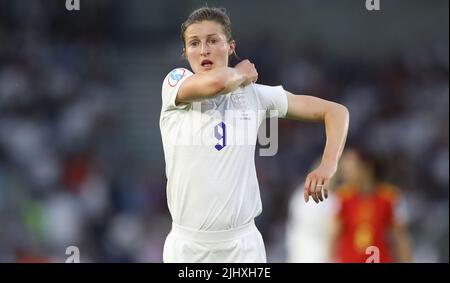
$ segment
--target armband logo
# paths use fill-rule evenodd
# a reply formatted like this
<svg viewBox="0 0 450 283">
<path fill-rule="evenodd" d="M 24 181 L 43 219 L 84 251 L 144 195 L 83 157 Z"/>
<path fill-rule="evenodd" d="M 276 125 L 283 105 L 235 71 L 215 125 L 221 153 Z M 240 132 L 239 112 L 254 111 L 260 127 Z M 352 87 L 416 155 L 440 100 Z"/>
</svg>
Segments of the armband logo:
<svg viewBox="0 0 450 283">
<path fill-rule="evenodd" d="M 171 87 L 175 87 L 182 78 L 184 77 L 185 73 L 185 69 L 175 69 L 169 74 L 168 79 L 168 83 Z"/>
</svg>

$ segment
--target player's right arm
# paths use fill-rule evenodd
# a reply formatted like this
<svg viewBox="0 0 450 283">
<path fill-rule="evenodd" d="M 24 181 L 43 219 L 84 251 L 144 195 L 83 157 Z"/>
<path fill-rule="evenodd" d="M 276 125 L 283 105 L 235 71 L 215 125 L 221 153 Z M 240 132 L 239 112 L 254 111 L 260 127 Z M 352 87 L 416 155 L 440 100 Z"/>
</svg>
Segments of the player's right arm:
<svg viewBox="0 0 450 283">
<path fill-rule="evenodd" d="M 258 76 L 255 66 L 249 60 L 245 60 L 237 64 L 234 68 L 228 67 L 221 67 L 202 73 L 195 74 L 187 78 L 181 85 L 178 91 L 176 99 L 176 105 L 183 103 L 187 103 L 212 97 L 230 92 L 242 85 L 246 85 L 256 81 Z"/>
</svg>

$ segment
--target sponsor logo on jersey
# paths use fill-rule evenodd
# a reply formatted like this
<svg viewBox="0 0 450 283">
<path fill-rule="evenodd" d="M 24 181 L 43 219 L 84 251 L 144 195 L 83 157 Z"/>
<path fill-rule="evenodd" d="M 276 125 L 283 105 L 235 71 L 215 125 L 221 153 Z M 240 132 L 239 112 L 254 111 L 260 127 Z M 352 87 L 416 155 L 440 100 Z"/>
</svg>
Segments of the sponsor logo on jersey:
<svg viewBox="0 0 450 283">
<path fill-rule="evenodd" d="M 182 78 L 184 77 L 185 73 L 185 69 L 175 69 L 169 74 L 168 79 L 168 83 L 171 87 L 175 87 Z"/>
</svg>

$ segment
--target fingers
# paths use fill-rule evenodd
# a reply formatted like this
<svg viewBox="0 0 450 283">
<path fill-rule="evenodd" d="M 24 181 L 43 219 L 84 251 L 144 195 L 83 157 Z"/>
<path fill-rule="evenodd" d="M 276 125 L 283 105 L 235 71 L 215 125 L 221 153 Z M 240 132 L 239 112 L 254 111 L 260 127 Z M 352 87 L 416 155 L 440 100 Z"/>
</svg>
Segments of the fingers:
<svg viewBox="0 0 450 283">
<path fill-rule="evenodd" d="M 255 70 L 256 73 L 252 81 L 254 83 L 256 83 L 258 79 L 258 74 Z"/>
<path fill-rule="evenodd" d="M 308 175 L 308 176 L 305 183 L 304 194 L 305 198 L 305 202 L 307 202 L 309 201 L 309 197 L 310 195 L 317 204 L 319 201 L 315 193 L 314 189 L 316 185 L 317 182 L 315 177 L 310 175 Z"/>
<path fill-rule="evenodd" d="M 316 203 L 319 203 L 319 200 L 315 192 L 315 189 L 317 184 L 317 180 L 314 176 L 311 181 L 311 185 L 310 186 L 309 191 L 313 199 Z"/>
<path fill-rule="evenodd" d="M 250 79 L 252 83 L 256 83 L 256 82 L 258 78 L 258 73 L 254 64 L 253 63 L 249 63 L 251 64 L 249 70 L 250 75 Z"/>
<path fill-rule="evenodd" d="M 309 194 L 307 189 L 305 187 L 304 192 L 304 198 L 306 204 L 309 200 Z"/>
<path fill-rule="evenodd" d="M 256 83 L 256 82 L 258 79 L 258 74 L 255 70 L 255 74 L 252 75 L 250 79 L 251 84 L 252 83 Z"/>
<path fill-rule="evenodd" d="M 305 182 L 304 190 L 304 194 L 305 202 L 307 203 L 309 201 L 309 197 L 310 193 L 309 194 L 310 179 L 308 176 Z"/>
<path fill-rule="evenodd" d="M 304 196 L 305 202 L 309 202 L 309 196 L 311 196 L 316 203 L 322 202 L 323 201 L 328 198 L 328 185 L 327 178 L 323 177 L 319 177 L 315 175 L 308 175 L 308 176 L 305 182 L 304 191 Z"/>
<path fill-rule="evenodd" d="M 328 182 L 324 183 L 324 185 L 323 190 L 325 199 L 329 198 L 328 197 Z"/>
<path fill-rule="evenodd" d="M 254 63 L 253 63 L 247 59 L 245 59 L 236 65 L 237 68 L 241 70 L 246 77 L 246 81 L 243 84 L 243 85 L 247 85 L 251 83 L 256 83 L 256 82 L 258 79 L 258 73 Z"/>
<path fill-rule="evenodd" d="M 323 179 L 319 178 L 316 185 L 315 190 L 314 189 L 317 199 L 318 197 L 318 200 L 322 202 L 324 199 L 322 195 L 323 185 L 324 187 L 323 182 L 324 184 Z"/>
</svg>

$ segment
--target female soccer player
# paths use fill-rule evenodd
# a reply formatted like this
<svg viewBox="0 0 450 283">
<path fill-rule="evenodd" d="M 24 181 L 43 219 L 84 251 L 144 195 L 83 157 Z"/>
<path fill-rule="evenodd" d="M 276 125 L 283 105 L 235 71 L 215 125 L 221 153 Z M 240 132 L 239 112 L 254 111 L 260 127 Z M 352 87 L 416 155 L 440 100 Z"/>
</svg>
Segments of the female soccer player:
<svg viewBox="0 0 450 283">
<path fill-rule="evenodd" d="M 325 121 L 327 139 L 320 165 L 307 175 L 305 183 L 305 202 L 311 196 L 317 204 L 328 196 L 327 185 L 335 173 L 346 139 L 349 117 L 347 109 L 342 105 L 310 96 L 294 95 L 284 90 L 282 86 L 269 86 L 256 84 L 258 74 L 254 65 L 248 60 L 244 60 L 233 67 L 228 66 L 229 57 L 235 52 L 236 44 L 232 37 L 229 18 L 223 8 L 202 7 L 191 14 L 181 27 L 184 54 L 193 72 L 183 68 L 174 69 L 165 77 L 162 88 L 162 108 L 160 118 L 160 125 L 166 164 L 168 206 L 173 220 L 172 229 L 164 243 L 163 262 L 266 262 L 265 248 L 262 237 L 254 223 L 254 218 L 260 214 L 262 209 L 254 159 L 258 127 L 267 117 L 276 116 L 280 118 L 318 120 Z"/>
</svg>

